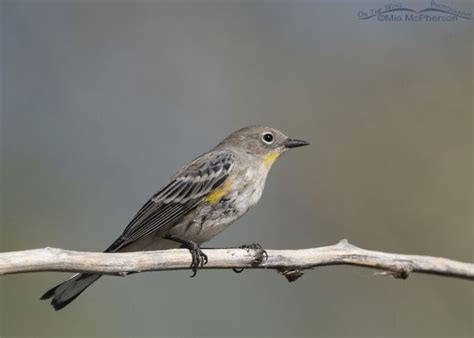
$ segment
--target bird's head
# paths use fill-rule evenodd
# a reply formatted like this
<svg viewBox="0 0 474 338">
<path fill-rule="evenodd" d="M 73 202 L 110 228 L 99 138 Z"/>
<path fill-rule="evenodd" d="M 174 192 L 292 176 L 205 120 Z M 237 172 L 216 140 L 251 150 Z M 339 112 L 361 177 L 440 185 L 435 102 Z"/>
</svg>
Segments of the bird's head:
<svg viewBox="0 0 474 338">
<path fill-rule="evenodd" d="M 222 144 L 230 145 L 249 154 L 257 156 L 261 158 L 263 164 L 269 167 L 273 164 L 278 157 L 287 150 L 293 148 L 309 145 L 307 141 L 290 138 L 280 131 L 271 127 L 261 126 L 250 126 L 236 131 L 223 140 Z"/>
</svg>

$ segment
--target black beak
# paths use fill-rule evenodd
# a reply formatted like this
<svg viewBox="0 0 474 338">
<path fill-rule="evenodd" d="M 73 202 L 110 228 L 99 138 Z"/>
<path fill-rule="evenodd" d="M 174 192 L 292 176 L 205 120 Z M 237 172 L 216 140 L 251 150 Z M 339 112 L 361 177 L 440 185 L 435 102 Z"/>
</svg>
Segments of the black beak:
<svg viewBox="0 0 474 338">
<path fill-rule="evenodd" d="M 292 139 L 288 139 L 284 141 L 283 144 L 285 148 L 294 148 L 309 145 L 310 143 L 306 141 L 302 140 Z"/>
</svg>

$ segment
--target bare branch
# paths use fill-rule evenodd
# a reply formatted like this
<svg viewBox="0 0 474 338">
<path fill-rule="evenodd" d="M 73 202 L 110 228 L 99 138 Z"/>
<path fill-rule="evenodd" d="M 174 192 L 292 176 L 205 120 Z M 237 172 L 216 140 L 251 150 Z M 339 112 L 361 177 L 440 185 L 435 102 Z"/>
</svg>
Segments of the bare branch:
<svg viewBox="0 0 474 338">
<path fill-rule="evenodd" d="M 345 239 L 335 245 L 317 248 L 293 250 L 267 250 L 268 258 L 262 249 L 210 249 L 204 250 L 210 260 L 202 269 L 276 269 L 291 282 L 302 276 L 304 270 L 326 265 L 350 265 L 366 267 L 381 270 L 381 274 L 406 279 L 411 272 L 432 274 L 474 280 L 474 264 L 436 257 L 387 253 L 362 249 L 350 244 Z M 0 275 L 30 272 L 51 271 L 78 272 L 88 272 L 123 276 L 131 272 L 137 272 L 188 269 L 191 263 L 191 257 L 187 249 L 180 249 L 125 253 L 102 253 L 82 252 L 51 248 L 0 253 Z"/>
</svg>

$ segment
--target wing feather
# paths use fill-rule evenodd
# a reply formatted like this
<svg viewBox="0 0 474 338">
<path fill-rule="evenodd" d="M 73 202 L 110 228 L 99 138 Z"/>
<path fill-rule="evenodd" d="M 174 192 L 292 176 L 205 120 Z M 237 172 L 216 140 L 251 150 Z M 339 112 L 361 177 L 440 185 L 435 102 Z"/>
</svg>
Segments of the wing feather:
<svg viewBox="0 0 474 338">
<path fill-rule="evenodd" d="M 224 183 L 234 166 L 235 159 L 234 154 L 230 151 L 221 150 L 201 156 L 179 171 L 169 183 L 161 189 L 149 200 L 145 204 L 137 213 L 130 223 L 128 224 L 123 233 L 106 251 L 115 251 L 156 231 L 174 223 L 181 217 L 194 208 L 211 192 Z"/>
</svg>

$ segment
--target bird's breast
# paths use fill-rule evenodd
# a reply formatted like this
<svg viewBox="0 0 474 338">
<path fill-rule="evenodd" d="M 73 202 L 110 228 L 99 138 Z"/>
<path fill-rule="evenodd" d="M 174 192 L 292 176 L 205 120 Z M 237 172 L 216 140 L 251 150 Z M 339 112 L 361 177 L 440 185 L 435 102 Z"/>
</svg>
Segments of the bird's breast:
<svg viewBox="0 0 474 338">
<path fill-rule="evenodd" d="M 186 238 L 190 238 L 199 243 L 205 242 L 219 233 L 243 215 L 260 200 L 264 187 L 267 171 L 257 171 L 260 169 L 253 167 L 233 173 L 222 186 L 214 191 L 206 197 L 205 202 L 196 209 L 192 216 L 188 218 L 172 230 L 176 235 Z"/>
<path fill-rule="evenodd" d="M 261 170 L 257 167 L 251 167 L 246 170 L 241 171 L 240 175 L 236 175 L 233 179 L 233 189 L 225 196 L 228 200 L 241 215 L 245 213 L 248 209 L 256 204 L 260 199 L 262 195 L 267 174 L 267 170 Z"/>
</svg>

